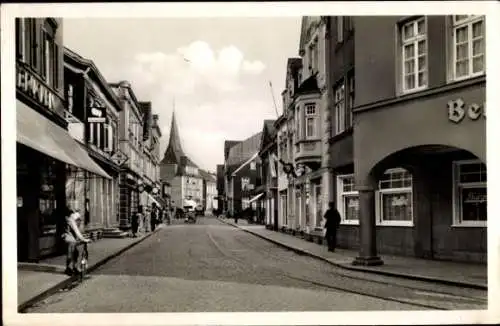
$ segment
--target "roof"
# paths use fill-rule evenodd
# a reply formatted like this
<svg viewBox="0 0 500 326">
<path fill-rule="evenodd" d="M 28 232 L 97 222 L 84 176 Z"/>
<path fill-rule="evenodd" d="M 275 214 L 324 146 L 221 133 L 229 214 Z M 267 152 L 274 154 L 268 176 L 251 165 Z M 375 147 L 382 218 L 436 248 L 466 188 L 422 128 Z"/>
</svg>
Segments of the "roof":
<svg viewBox="0 0 500 326">
<path fill-rule="evenodd" d="M 70 58 L 73 62 L 83 66 L 89 69 L 93 72 L 96 77 L 95 81 L 97 81 L 103 92 L 108 98 L 116 107 L 118 111 L 122 110 L 121 104 L 117 96 L 116 92 L 112 89 L 95 64 L 92 60 L 83 57 L 77 53 L 65 46 L 64 49 L 64 60 L 67 65 Z"/>
<path fill-rule="evenodd" d="M 224 143 L 224 158 L 226 161 L 229 155 L 229 152 L 230 148 L 242 142 L 240 141 L 230 140 L 226 140 Z"/>
<path fill-rule="evenodd" d="M 320 90 L 318 86 L 316 75 L 312 75 L 303 82 L 299 87 L 296 93 L 296 95 L 304 94 L 307 93 L 320 92 Z"/>
<path fill-rule="evenodd" d="M 255 134 L 230 148 L 228 157 L 226 161 L 226 165 L 239 165 L 251 158 L 254 154 L 260 150 L 262 132 L 258 132 L 260 133 Z"/>
<path fill-rule="evenodd" d="M 199 173 L 202 179 L 206 181 L 213 182 L 214 182 L 215 184 L 216 180 L 215 176 L 208 172 L 204 170 L 200 169 L 199 168 Z"/>
</svg>

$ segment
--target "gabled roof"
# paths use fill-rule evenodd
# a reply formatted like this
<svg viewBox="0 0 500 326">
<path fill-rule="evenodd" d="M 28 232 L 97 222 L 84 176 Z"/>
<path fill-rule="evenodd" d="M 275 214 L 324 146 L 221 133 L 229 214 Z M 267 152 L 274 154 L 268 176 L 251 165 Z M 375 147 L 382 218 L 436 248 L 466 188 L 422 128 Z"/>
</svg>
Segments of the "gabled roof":
<svg viewBox="0 0 500 326">
<path fill-rule="evenodd" d="M 260 133 L 255 134 L 230 148 L 228 157 L 226 161 L 226 166 L 239 165 L 249 159 L 254 153 L 259 151 L 260 149 L 261 140 L 262 132 L 258 132 Z"/>
<path fill-rule="evenodd" d="M 227 140 L 224 143 L 224 158 L 226 161 L 229 155 L 229 152 L 230 148 L 240 143 L 241 143 L 241 141 Z"/>
<path fill-rule="evenodd" d="M 259 148 L 259 152 L 263 150 L 272 140 L 276 134 L 277 130 L 276 131 L 275 124 L 276 120 L 264 120 L 263 128 L 261 138 L 261 143 Z"/>
<path fill-rule="evenodd" d="M 215 176 L 214 176 L 208 172 L 204 170 L 200 169 L 199 172 L 200 175 L 203 180 L 210 182 L 216 182 L 216 180 Z"/>
<path fill-rule="evenodd" d="M 94 79 L 97 83 L 105 95 L 112 103 L 116 107 L 117 111 L 122 111 L 122 108 L 120 102 L 117 97 L 115 92 L 111 88 L 93 61 L 85 58 L 73 51 L 67 47 L 64 47 L 64 60 L 67 66 L 74 64 L 80 65 L 83 69 L 89 69 L 89 72 L 92 72 L 95 77 Z"/>
</svg>

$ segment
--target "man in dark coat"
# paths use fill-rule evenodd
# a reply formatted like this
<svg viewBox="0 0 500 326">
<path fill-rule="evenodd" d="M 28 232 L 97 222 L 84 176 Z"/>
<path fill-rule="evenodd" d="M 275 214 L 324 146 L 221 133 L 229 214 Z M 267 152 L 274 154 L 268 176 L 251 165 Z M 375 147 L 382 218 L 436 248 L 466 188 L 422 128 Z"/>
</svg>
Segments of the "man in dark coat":
<svg viewBox="0 0 500 326">
<path fill-rule="evenodd" d="M 335 251 L 336 246 L 336 242 L 337 230 L 340 224 L 341 218 L 340 214 L 336 208 L 334 202 L 330 202 L 329 207 L 324 216 L 326 220 L 325 226 L 326 230 L 326 238 L 328 246 L 328 250 L 332 252 Z"/>
</svg>

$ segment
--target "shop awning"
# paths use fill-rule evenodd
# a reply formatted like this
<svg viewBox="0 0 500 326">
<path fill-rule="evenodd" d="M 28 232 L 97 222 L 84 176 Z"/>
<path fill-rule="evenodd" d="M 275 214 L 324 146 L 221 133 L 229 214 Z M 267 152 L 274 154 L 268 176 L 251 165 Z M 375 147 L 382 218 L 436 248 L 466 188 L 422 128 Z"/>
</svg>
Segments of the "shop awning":
<svg viewBox="0 0 500 326">
<path fill-rule="evenodd" d="M 88 154 L 77 141 L 72 138 L 68 132 L 18 100 L 16 105 L 17 133 L 17 142 L 27 146 L 54 158 L 69 164 L 76 166 L 105 178 L 112 179 L 109 175 L 92 160 Z"/>
<path fill-rule="evenodd" d="M 249 200 L 249 203 L 251 203 L 255 201 L 264 195 L 264 193 L 261 193 L 255 196 Z"/>
</svg>

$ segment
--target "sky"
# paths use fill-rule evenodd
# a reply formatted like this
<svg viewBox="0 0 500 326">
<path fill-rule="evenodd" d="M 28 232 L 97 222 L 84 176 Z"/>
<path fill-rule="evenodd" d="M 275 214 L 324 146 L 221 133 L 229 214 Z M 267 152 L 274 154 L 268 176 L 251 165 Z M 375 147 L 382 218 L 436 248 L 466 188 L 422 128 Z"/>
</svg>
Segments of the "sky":
<svg viewBox="0 0 500 326">
<path fill-rule="evenodd" d="M 191 18 L 64 18 L 64 45 L 86 58 L 92 60 L 108 82 L 128 80 L 140 101 L 151 101 L 154 113 L 159 114 L 162 134 L 161 144 L 162 158 L 168 142 L 172 112 L 174 106 L 183 149 L 200 168 L 215 172 L 217 164 L 224 164 L 223 147 L 224 140 L 243 140 L 262 130 L 264 119 L 276 119 L 277 115 L 269 83 L 271 80 L 278 113 L 282 112 L 281 92 L 285 86 L 287 58 L 298 56 L 301 17 Z"/>
</svg>

